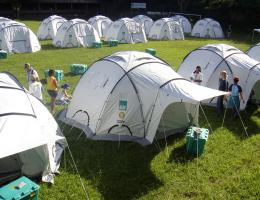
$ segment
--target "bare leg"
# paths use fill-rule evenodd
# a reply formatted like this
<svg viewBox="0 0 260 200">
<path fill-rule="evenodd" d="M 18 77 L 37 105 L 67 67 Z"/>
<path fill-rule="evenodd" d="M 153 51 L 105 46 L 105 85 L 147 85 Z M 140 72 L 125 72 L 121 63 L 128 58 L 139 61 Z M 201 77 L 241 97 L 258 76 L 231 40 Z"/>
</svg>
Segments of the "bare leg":
<svg viewBox="0 0 260 200">
<path fill-rule="evenodd" d="M 52 97 L 51 98 L 51 111 L 53 115 L 55 107 L 55 102 L 56 98 Z"/>
</svg>

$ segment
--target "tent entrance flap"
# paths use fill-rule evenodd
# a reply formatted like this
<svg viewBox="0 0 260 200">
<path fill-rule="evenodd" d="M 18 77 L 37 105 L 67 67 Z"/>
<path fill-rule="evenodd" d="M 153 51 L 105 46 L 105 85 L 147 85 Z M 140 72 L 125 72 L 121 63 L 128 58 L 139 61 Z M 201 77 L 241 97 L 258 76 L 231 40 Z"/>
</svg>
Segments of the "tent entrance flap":
<svg viewBox="0 0 260 200">
<path fill-rule="evenodd" d="M 192 114 L 187 110 L 187 106 L 186 103 L 177 102 L 169 105 L 164 111 L 161 117 L 159 125 L 156 132 L 156 138 L 163 138 L 168 136 L 171 135 L 185 131 L 193 122 L 193 114 Z"/>
</svg>

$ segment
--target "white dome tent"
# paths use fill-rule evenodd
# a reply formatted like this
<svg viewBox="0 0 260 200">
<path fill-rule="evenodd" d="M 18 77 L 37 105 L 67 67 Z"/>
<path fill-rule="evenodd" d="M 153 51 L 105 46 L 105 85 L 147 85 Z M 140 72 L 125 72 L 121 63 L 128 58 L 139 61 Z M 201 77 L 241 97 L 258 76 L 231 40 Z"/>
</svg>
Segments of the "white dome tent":
<svg viewBox="0 0 260 200">
<path fill-rule="evenodd" d="M 11 19 L 3 17 L 0 17 L 0 24 L 3 23 L 10 21 L 13 21 Z"/>
<path fill-rule="evenodd" d="M 240 108 L 241 110 L 245 109 L 246 104 L 249 98 L 251 92 L 253 88 L 257 98 L 260 99 L 260 63 L 250 57 L 241 51 L 234 47 L 229 45 L 223 44 L 210 44 L 194 50 L 187 55 L 184 59 L 179 68 L 178 73 L 185 78 L 189 79 L 196 66 L 200 66 L 202 68 L 203 78 L 202 85 L 214 89 L 218 89 L 219 73 L 224 70 L 227 71 L 228 77 L 228 82 L 232 85 L 234 76 L 238 76 L 240 79 L 239 83 L 242 87 L 245 103 L 245 104 L 241 103 Z M 211 102 L 215 104 L 215 100 Z"/>
<path fill-rule="evenodd" d="M 224 34 L 221 26 L 220 23 L 212 19 L 208 18 L 204 18 L 196 22 L 192 29 L 191 36 L 199 37 L 204 38 L 224 38 Z"/>
<path fill-rule="evenodd" d="M 249 48 L 246 53 L 248 55 L 252 58 L 260 62 L 260 43 L 257 44 Z"/>
<path fill-rule="evenodd" d="M 119 52 L 99 60 L 93 64 L 87 72 L 82 76 L 75 89 L 73 94 L 73 98 L 67 110 L 64 110 L 58 118 L 68 124 L 82 129 L 89 138 L 96 140 L 109 140 L 116 141 L 120 140 L 131 141 L 135 141 L 144 145 L 151 144 L 155 137 L 159 138 L 164 128 L 167 135 L 173 134 L 177 132 L 183 131 L 192 123 L 197 124 L 198 118 L 198 110 L 199 102 L 225 93 L 196 85 L 186 80 L 179 75 L 167 64 L 161 60 L 146 53 L 142 52 L 128 51 L 130 52 Z M 163 126 L 161 120 L 164 114 Z"/>
<path fill-rule="evenodd" d="M 171 19 L 177 22 L 179 22 L 179 23 L 182 27 L 184 33 L 189 34 L 191 33 L 192 29 L 192 27 L 190 21 L 185 17 L 181 15 L 176 15 L 172 17 L 171 18 Z"/>
<path fill-rule="evenodd" d="M 57 30 L 63 23 L 67 21 L 65 18 L 56 15 L 52 15 L 42 21 L 38 30 L 37 35 L 38 39 L 41 40 L 46 40 L 50 39 L 52 40 L 55 36 L 57 32 Z"/>
<path fill-rule="evenodd" d="M 63 23 L 58 30 L 56 36 L 55 36 L 53 41 L 53 45 L 60 48 L 79 47 L 92 47 L 94 42 L 100 42 L 100 38 L 95 28 L 86 21 L 81 19 L 73 19 Z"/>
<path fill-rule="evenodd" d="M 27 27 L 22 23 L 21 23 L 14 21 L 7 21 L 3 23 L 0 23 L 0 49 L 1 49 L 9 53 L 27 53 L 36 52 L 40 50 L 41 48 L 40 44 L 35 34 Z"/>
<path fill-rule="evenodd" d="M 44 105 L 35 97 L 29 94 L 18 81 L 14 76 L 3 71 L 0 75 L 0 128 L 1 132 L 0 137 L 0 182 L 4 182 L 11 179 L 24 175 L 29 177 L 42 176 L 42 180 L 45 182 L 53 182 L 54 174 L 58 171 L 61 156 L 63 149 L 66 147 L 67 143 L 60 130 L 58 125 L 55 120 Z"/>
<path fill-rule="evenodd" d="M 119 43 L 143 43 L 147 42 L 147 41 L 144 29 L 141 25 L 132 19 L 128 18 L 122 18 L 118 20 L 113 22 L 106 33 L 104 40 L 107 41 L 114 40 L 118 40 Z"/>
<path fill-rule="evenodd" d="M 173 19 L 167 18 L 163 18 L 154 22 L 152 27 L 151 28 L 149 33 L 148 38 L 156 40 L 173 40 L 177 39 L 184 40 L 184 36 L 182 27 L 181 26 L 178 22 L 171 20 Z"/>
<path fill-rule="evenodd" d="M 153 24 L 153 20 L 149 17 L 144 15 L 138 15 L 132 18 L 132 19 L 136 21 L 137 23 L 141 24 L 144 28 L 146 35 L 148 35 Z"/>
<path fill-rule="evenodd" d="M 105 35 L 107 31 L 112 23 L 112 21 L 107 17 L 100 15 L 96 15 L 98 16 L 95 16 L 89 19 L 88 22 L 95 28 L 98 33 L 100 38 L 103 38 Z"/>
</svg>

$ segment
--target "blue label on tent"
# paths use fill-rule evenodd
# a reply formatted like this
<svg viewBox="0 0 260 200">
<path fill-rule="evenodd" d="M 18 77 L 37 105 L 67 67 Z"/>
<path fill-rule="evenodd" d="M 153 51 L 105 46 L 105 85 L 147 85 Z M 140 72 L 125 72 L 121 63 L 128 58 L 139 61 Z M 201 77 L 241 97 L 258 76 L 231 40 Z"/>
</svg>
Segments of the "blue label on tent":
<svg viewBox="0 0 260 200">
<path fill-rule="evenodd" d="M 122 110 L 124 111 L 127 110 L 127 101 L 125 100 L 119 100 L 119 110 L 123 111 Z"/>
</svg>

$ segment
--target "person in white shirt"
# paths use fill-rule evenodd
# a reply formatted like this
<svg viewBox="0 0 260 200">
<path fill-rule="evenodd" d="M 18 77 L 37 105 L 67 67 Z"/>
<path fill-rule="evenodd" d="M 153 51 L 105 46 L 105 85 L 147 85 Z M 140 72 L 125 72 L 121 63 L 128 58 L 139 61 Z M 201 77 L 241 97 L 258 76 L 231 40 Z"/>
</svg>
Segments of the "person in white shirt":
<svg viewBox="0 0 260 200">
<path fill-rule="evenodd" d="M 192 74 L 190 78 L 192 82 L 197 83 L 195 84 L 201 85 L 201 84 L 203 80 L 203 75 L 201 71 L 201 67 L 199 66 L 197 66 L 195 70 Z"/>
<path fill-rule="evenodd" d="M 39 76 L 36 70 L 34 69 L 33 68 L 30 64 L 31 63 L 25 63 L 24 68 L 26 70 L 27 76 L 27 80 L 28 84 L 29 92 L 32 93 L 31 89 L 31 85 L 36 79 L 37 77 L 39 80 Z"/>
<path fill-rule="evenodd" d="M 69 88 L 70 87 L 68 83 L 65 83 L 65 85 L 64 83 L 58 91 L 58 93 L 56 99 L 56 104 L 62 105 L 66 105 L 70 103 L 72 96 L 67 93 L 67 91 Z"/>
<path fill-rule="evenodd" d="M 30 87 L 30 91 L 31 89 L 30 93 L 34 96 L 41 100 L 42 102 L 43 98 L 42 96 L 43 88 L 43 87 L 40 81 L 39 80 L 38 76 L 31 84 Z"/>
</svg>

